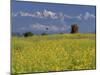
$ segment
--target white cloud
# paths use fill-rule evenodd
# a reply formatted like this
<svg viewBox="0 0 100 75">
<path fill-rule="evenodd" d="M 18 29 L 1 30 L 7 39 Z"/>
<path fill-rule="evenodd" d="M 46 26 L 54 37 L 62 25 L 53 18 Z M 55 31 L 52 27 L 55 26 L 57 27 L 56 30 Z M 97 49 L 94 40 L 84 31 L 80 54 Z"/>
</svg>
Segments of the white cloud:
<svg viewBox="0 0 100 75">
<path fill-rule="evenodd" d="M 36 23 L 36 24 L 31 25 L 30 27 L 34 28 L 32 29 L 41 30 L 46 30 L 44 29 L 48 28 L 48 26 Z"/>
<path fill-rule="evenodd" d="M 43 12 L 43 16 L 45 17 L 49 17 L 53 19 L 57 19 L 59 17 L 56 15 L 57 13 L 50 11 L 49 11 L 45 9 Z"/>
<path fill-rule="evenodd" d="M 86 12 L 84 16 L 85 21 L 86 20 L 90 17 L 90 13 L 88 12 Z"/>
<path fill-rule="evenodd" d="M 19 14 L 22 16 L 26 16 L 35 17 L 35 15 L 31 13 L 25 12 L 20 11 Z"/>
<path fill-rule="evenodd" d="M 84 16 L 84 19 L 87 20 L 90 18 L 95 18 L 95 15 L 92 14 L 88 12 L 86 12 Z"/>
<path fill-rule="evenodd" d="M 15 17 L 19 14 L 21 16 L 26 16 L 38 18 L 45 18 L 58 19 L 60 18 L 60 14 L 49 10 L 44 9 L 43 11 L 37 11 L 33 13 L 25 12 L 22 11 L 15 13 L 14 12 L 12 16 Z"/>
<path fill-rule="evenodd" d="M 76 15 L 78 16 L 74 16 L 66 15 L 65 13 L 64 17 L 68 19 L 75 19 L 82 20 L 82 14 Z"/>
<path fill-rule="evenodd" d="M 72 17 L 68 15 L 65 15 L 65 18 L 72 19 Z"/>
<path fill-rule="evenodd" d="M 45 9 L 46 10 L 40 11 L 42 12 L 38 11 L 34 12 L 35 13 L 30 13 L 21 11 L 19 12 L 20 16 L 26 16 L 39 18 L 46 18 L 57 19 L 59 17 L 56 15 L 57 14 L 51 11 L 49 11 Z"/>
<path fill-rule="evenodd" d="M 36 16 L 34 17 L 43 18 L 42 13 L 38 11 L 36 12 L 35 13 Z"/>
<path fill-rule="evenodd" d="M 61 12 L 55 12 L 48 10 L 44 9 L 43 11 L 37 11 L 33 13 L 25 12 L 21 11 L 16 13 L 12 13 L 12 16 L 15 17 L 19 15 L 22 16 L 26 16 L 38 18 L 45 18 L 58 19 L 66 19 L 64 18 L 71 19 L 76 19 L 80 20 L 84 19 L 87 20 L 91 18 L 95 18 L 95 15 L 90 13 L 91 12 L 86 12 L 85 14 L 81 14 L 81 12 L 79 15 L 73 16 L 66 14 L 65 14 Z"/>
<path fill-rule="evenodd" d="M 95 15 L 91 14 L 91 17 L 94 18 L 95 18 Z"/>
<path fill-rule="evenodd" d="M 35 30 L 41 30 L 39 31 L 44 30 L 45 32 L 46 28 L 48 28 L 48 31 L 63 31 L 67 29 L 62 25 L 58 26 L 59 25 L 45 25 L 37 23 L 30 26 L 30 27 Z"/>
<path fill-rule="evenodd" d="M 82 20 L 82 14 L 79 14 L 79 15 L 74 18 L 77 18 L 78 20 Z"/>
</svg>

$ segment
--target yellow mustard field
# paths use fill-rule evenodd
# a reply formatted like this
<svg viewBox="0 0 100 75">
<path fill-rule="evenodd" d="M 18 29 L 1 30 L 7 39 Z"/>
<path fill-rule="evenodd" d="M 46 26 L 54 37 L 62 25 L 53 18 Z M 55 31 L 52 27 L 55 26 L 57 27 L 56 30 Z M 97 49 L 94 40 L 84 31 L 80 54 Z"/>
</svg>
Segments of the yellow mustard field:
<svg viewBox="0 0 100 75">
<path fill-rule="evenodd" d="M 61 71 L 82 70 L 85 70 L 96 69 L 96 45 L 95 34 L 54 34 L 52 35 L 45 35 L 43 36 L 39 35 L 35 35 L 31 37 L 13 37 L 12 40 L 12 72 L 13 74 L 20 73 L 26 73 L 43 72 Z"/>
</svg>

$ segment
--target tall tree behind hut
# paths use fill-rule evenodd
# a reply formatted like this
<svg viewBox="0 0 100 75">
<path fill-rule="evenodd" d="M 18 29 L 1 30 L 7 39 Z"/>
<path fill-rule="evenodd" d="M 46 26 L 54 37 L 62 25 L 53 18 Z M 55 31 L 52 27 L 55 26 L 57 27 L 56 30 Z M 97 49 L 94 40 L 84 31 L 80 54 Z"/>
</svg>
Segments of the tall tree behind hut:
<svg viewBox="0 0 100 75">
<path fill-rule="evenodd" d="M 78 33 L 78 25 L 76 24 L 72 24 L 71 27 L 71 33 Z"/>
</svg>

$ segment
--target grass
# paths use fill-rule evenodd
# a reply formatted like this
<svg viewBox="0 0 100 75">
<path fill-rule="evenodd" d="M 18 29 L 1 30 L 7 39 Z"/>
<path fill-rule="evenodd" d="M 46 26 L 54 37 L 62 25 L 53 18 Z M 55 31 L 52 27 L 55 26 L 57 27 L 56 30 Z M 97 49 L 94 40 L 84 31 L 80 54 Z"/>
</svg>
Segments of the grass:
<svg viewBox="0 0 100 75">
<path fill-rule="evenodd" d="M 95 45 L 96 41 L 95 40 L 95 34 L 56 34 L 54 35 L 37 36 L 33 35 L 35 36 L 24 38 L 26 37 L 13 37 L 12 40 L 12 72 L 13 74 L 20 73 L 40 72 L 45 72 L 58 71 L 79 70 L 90 69 L 94 69 L 96 68 L 96 64 Z"/>
</svg>

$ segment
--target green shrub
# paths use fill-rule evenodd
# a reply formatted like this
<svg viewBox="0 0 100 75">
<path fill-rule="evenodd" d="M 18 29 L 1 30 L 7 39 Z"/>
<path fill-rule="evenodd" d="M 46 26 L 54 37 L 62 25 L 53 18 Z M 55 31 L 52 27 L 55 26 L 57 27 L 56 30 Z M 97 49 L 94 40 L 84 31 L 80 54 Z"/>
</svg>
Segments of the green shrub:
<svg viewBox="0 0 100 75">
<path fill-rule="evenodd" d="M 47 33 L 43 33 L 40 35 L 49 35 Z"/>
<path fill-rule="evenodd" d="M 26 37 L 32 36 L 35 35 L 31 32 L 27 32 L 23 34 L 25 38 Z"/>
</svg>

